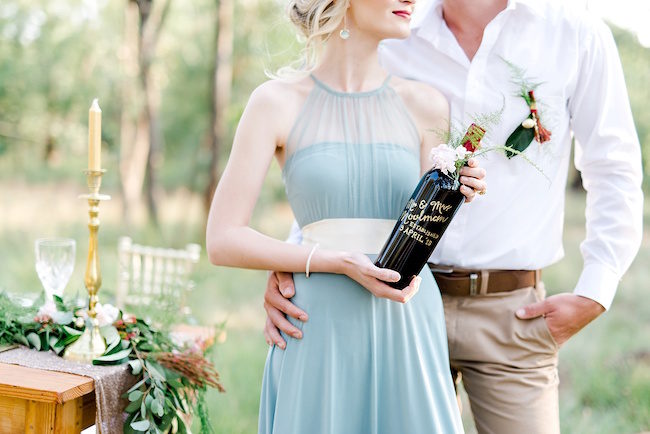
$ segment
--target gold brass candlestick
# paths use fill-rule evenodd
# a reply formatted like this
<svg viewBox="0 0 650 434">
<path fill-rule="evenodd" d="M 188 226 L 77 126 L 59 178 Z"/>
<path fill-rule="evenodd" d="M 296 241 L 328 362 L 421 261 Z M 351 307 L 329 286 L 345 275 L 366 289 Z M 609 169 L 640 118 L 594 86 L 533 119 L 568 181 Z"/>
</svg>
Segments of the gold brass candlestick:
<svg viewBox="0 0 650 434">
<path fill-rule="evenodd" d="M 95 309 L 98 299 L 97 295 L 101 284 L 101 275 L 98 254 L 97 236 L 100 223 L 99 216 L 99 202 L 110 200 L 110 196 L 99 194 L 101 183 L 101 177 L 105 172 L 104 168 L 99 170 L 86 170 L 85 173 L 90 194 L 80 195 L 79 199 L 87 199 L 89 206 L 89 248 L 84 282 L 89 295 L 88 316 L 92 326 L 88 325 L 79 339 L 66 350 L 64 357 L 69 360 L 89 363 L 95 358 L 104 353 L 106 349 L 105 343 L 100 333 Z"/>
</svg>

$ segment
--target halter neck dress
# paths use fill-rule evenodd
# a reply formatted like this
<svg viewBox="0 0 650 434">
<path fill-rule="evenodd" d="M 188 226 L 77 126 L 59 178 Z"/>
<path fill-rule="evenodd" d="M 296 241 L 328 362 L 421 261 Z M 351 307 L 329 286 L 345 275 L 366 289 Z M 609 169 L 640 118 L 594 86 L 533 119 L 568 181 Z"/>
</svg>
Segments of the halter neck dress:
<svg viewBox="0 0 650 434">
<path fill-rule="evenodd" d="M 306 323 L 290 319 L 303 333 L 302 340 L 283 335 L 287 343 L 285 351 L 274 345 L 269 351 L 264 372 L 259 419 L 259 434 L 448 434 L 464 432 L 450 374 L 444 315 L 440 293 L 429 270 L 425 266 L 419 291 L 406 305 L 376 297 L 347 276 L 323 273 L 294 273 L 295 295 L 292 301 L 310 315 Z M 396 221 L 419 180 L 420 136 L 402 100 L 391 86 L 389 76 L 379 88 L 368 92 L 347 93 L 336 91 L 312 76 L 314 85 L 297 118 L 286 143 L 286 161 L 283 171 L 286 192 L 298 224 L 303 228 L 322 221 L 347 221 L 337 219 L 361 219 L 361 229 L 377 219 Z"/>
</svg>

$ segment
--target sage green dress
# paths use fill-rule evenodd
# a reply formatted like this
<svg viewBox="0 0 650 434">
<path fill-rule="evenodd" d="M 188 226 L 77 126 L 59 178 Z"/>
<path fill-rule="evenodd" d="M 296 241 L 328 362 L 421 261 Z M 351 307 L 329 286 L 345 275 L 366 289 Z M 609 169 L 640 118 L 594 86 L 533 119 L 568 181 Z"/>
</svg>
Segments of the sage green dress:
<svg viewBox="0 0 650 434">
<path fill-rule="evenodd" d="M 301 340 L 286 336 L 286 350 L 273 346 L 269 351 L 264 373 L 259 420 L 259 433 L 292 434 L 451 434 L 463 431 L 450 374 L 444 316 L 440 293 L 429 270 L 424 268 L 420 290 L 406 305 L 376 297 L 345 275 L 314 273 L 307 279 L 304 273 L 294 273 L 296 294 L 292 301 L 309 314 L 309 322 L 291 321 L 304 332 Z M 287 195 L 300 227 L 323 219 L 350 218 L 397 219 L 420 177 L 419 134 L 402 100 L 391 86 L 389 77 L 381 87 L 370 92 L 344 93 L 335 91 L 313 77 L 314 85 L 287 140 L 287 158 L 283 173 Z"/>
</svg>

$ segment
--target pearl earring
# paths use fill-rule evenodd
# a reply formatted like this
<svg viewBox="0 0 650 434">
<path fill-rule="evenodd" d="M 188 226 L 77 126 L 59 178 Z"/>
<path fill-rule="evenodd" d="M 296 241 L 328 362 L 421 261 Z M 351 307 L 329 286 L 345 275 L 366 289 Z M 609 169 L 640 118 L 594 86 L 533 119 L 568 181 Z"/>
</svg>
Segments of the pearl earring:
<svg viewBox="0 0 650 434">
<path fill-rule="evenodd" d="M 347 27 L 347 11 L 346 14 L 344 17 L 344 24 L 343 28 L 340 32 L 339 35 L 341 39 L 345 40 L 349 39 L 350 35 L 350 32 L 348 28 Z"/>
</svg>

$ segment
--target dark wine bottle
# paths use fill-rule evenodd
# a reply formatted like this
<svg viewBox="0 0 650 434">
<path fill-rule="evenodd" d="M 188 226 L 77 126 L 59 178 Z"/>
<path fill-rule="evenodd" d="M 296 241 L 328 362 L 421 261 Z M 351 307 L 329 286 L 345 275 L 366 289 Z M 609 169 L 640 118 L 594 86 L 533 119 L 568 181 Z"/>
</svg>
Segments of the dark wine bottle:
<svg viewBox="0 0 650 434">
<path fill-rule="evenodd" d="M 401 279 L 397 282 L 387 282 L 391 286 L 398 289 L 406 288 L 414 276 L 418 275 L 426 263 L 456 213 L 464 201 L 465 197 L 459 190 L 460 184 L 453 178 L 445 174 L 439 169 L 431 169 L 423 176 L 401 214 L 389 237 L 378 256 L 375 265 L 379 267 L 391 269 L 400 273 Z M 467 131 L 461 143 L 468 151 L 472 152 L 480 146 L 480 142 L 486 131 L 473 123 Z"/>
</svg>

